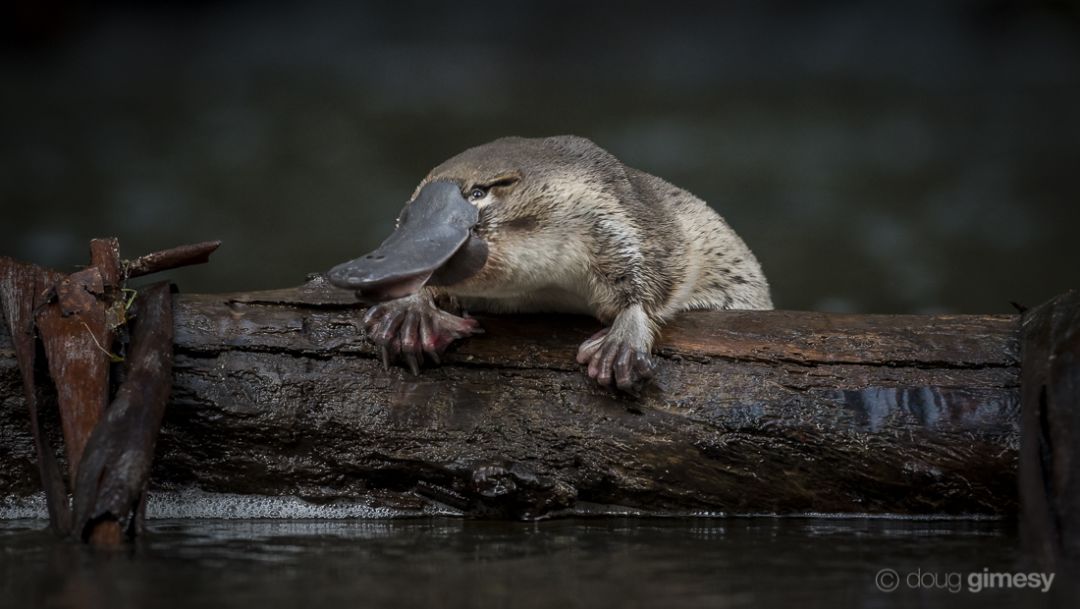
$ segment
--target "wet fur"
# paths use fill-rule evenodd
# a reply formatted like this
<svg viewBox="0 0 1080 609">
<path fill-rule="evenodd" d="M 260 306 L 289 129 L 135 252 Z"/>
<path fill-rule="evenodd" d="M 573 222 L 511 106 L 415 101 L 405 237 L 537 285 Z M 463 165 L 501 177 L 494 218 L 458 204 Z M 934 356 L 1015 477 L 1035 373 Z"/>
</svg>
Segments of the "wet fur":
<svg viewBox="0 0 1080 609">
<path fill-rule="evenodd" d="M 479 209 L 479 220 L 471 234 L 487 243 L 487 263 L 475 274 L 449 286 L 425 287 L 418 293 L 372 307 L 364 321 L 371 338 L 382 350 L 385 362 L 400 357 L 417 373 L 425 355 L 433 360 L 452 341 L 478 331 L 475 322 L 437 309 L 497 312 L 573 312 L 594 315 L 608 326 L 580 346 L 577 359 L 600 384 L 632 390 L 653 375 L 651 351 L 659 326 L 678 312 L 694 309 L 772 309 L 768 285 L 756 258 L 726 223 L 701 200 L 659 178 L 626 166 L 589 140 L 569 135 L 539 139 L 505 138 L 467 150 L 434 169 L 417 188 L 417 192 L 434 180 L 453 180 L 465 195 L 478 187 L 488 190 L 486 196 L 473 202 Z"/>
<path fill-rule="evenodd" d="M 437 178 L 456 181 L 465 193 L 511 175 L 520 181 L 492 189 L 489 200 L 481 203 L 480 221 L 475 233 L 488 242 L 489 260 L 480 274 L 454 286 L 428 289 L 441 298 L 451 297 L 467 309 L 495 312 L 555 311 L 588 313 L 609 324 L 626 308 L 639 304 L 653 328 L 678 312 L 693 309 L 772 309 L 768 284 L 755 257 L 724 220 L 697 197 L 657 177 L 628 167 L 587 139 L 574 136 L 561 136 L 539 139 L 505 138 L 468 150 L 435 168 L 416 189 Z"/>
</svg>

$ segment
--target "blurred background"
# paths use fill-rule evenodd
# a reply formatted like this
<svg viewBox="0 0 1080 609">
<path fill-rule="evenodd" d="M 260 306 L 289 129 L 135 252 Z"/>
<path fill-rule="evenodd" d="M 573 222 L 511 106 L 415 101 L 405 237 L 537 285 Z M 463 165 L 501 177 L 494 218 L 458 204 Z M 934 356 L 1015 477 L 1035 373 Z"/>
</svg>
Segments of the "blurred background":
<svg viewBox="0 0 1080 609">
<path fill-rule="evenodd" d="M 1080 283 L 1080 1 L 1033 1 L 611 3 L 549 2 L 388 3 L 280 2 L 73 2 L 21 0 L 6 5 L 0 58 L 0 253 L 69 270 L 86 261 L 89 238 L 117 235 L 127 256 L 201 240 L 225 240 L 210 265 L 173 273 L 183 292 L 230 291 L 283 287 L 371 249 L 390 232 L 397 211 L 429 168 L 467 147 L 501 136 L 573 133 L 589 137 L 631 165 L 665 178 L 709 201 L 741 234 L 763 262 L 779 308 L 863 312 L 1011 312 L 1013 301 L 1032 306 Z"/>
</svg>

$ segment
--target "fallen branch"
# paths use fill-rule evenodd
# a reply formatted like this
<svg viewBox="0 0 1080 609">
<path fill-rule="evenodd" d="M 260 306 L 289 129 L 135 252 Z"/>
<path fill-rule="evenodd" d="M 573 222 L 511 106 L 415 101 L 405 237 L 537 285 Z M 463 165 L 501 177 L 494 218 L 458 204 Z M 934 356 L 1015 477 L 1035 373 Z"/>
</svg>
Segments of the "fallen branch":
<svg viewBox="0 0 1080 609">
<path fill-rule="evenodd" d="M 153 477 L 156 488 L 302 496 L 318 501 L 347 498 L 403 509 L 449 506 L 467 513 L 526 517 L 574 511 L 603 512 L 615 506 L 644 513 L 701 512 L 977 514 L 999 515 L 1017 512 L 1016 474 L 1019 433 L 1019 316 L 886 316 L 785 312 L 690 313 L 664 329 L 655 386 L 636 401 L 594 386 L 573 361 L 576 346 L 598 328 L 592 319 L 563 316 L 481 317 L 487 334 L 467 340 L 445 358 L 442 368 L 426 368 L 418 378 L 396 367 L 387 374 L 361 333 L 362 313 L 349 294 L 314 281 L 297 289 L 226 295 L 180 295 L 175 302 L 175 358 L 172 402 L 166 413 Z M 0 427 L 0 460 L 10 464 L 14 493 L 30 492 L 29 455 L 7 425 Z M 11 386 L 5 354 L 6 337 L 0 338 L 0 392 Z M 1 393 L 0 420 L 8 421 L 17 399 Z"/>
</svg>

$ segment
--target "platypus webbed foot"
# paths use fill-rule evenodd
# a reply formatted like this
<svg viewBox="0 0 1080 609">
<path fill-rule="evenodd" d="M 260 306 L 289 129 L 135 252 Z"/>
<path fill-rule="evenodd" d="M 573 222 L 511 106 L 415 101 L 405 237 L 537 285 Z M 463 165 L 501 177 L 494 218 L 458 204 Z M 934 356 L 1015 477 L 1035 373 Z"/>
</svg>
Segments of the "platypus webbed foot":
<svg viewBox="0 0 1080 609">
<path fill-rule="evenodd" d="M 440 355 L 453 341 L 483 332 L 475 319 L 456 316 L 438 308 L 428 294 L 421 292 L 410 296 L 382 303 L 371 307 L 364 316 L 363 323 L 369 339 L 380 348 L 384 368 L 388 369 L 391 361 L 402 360 L 414 374 L 419 374 L 420 365 L 425 361 L 425 355 L 435 363 L 440 363 Z"/>
<path fill-rule="evenodd" d="M 588 376 L 604 386 L 614 385 L 624 391 L 632 391 L 651 379 L 654 373 L 654 364 L 650 354 L 652 338 L 652 331 L 640 307 L 632 307 L 618 316 L 612 326 L 596 333 L 580 346 L 576 358 L 578 363 L 587 365 Z"/>
</svg>

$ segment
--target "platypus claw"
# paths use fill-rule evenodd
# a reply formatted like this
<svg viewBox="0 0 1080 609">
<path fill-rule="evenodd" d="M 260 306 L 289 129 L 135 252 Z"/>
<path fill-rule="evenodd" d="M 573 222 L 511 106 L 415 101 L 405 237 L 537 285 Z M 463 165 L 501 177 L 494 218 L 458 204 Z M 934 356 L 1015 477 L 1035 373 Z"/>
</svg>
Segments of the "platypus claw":
<svg viewBox="0 0 1080 609">
<path fill-rule="evenodd" d="M 413 376 L 418 376 L 420 372 L 419 362 L 416 354 L 409 352 L 403 352 L 403 356 Z"/>
<path fill-rule="evenodd" d="M 578 363 L 588 365 L 587 373 L 589 377 L 597 381 L 600 385 L 609 387 L 613 384 L 622 391 L 633 392 L 654 376 L 655 365 L 649 353 L 632 345 L 629 341 L 621 340 L 609 335 L 609 328 L 605 328 L 595 334 L 580 346 L 577 357 Z"/>
<path fill-rule="evenodd" d="M 363 318 L 363 324 L 369 338 L 379 349 L 384 368 L 388 370 L 392 361 L 400 360 L 417 376 L 426 357 L 437 364 L 441 363 L 440 355 L 453 341 L 482 332 L 475 319 L 458 317 L 436 307 L 429 299 L 419 294 L 371 306 Z"/>
</svg>

